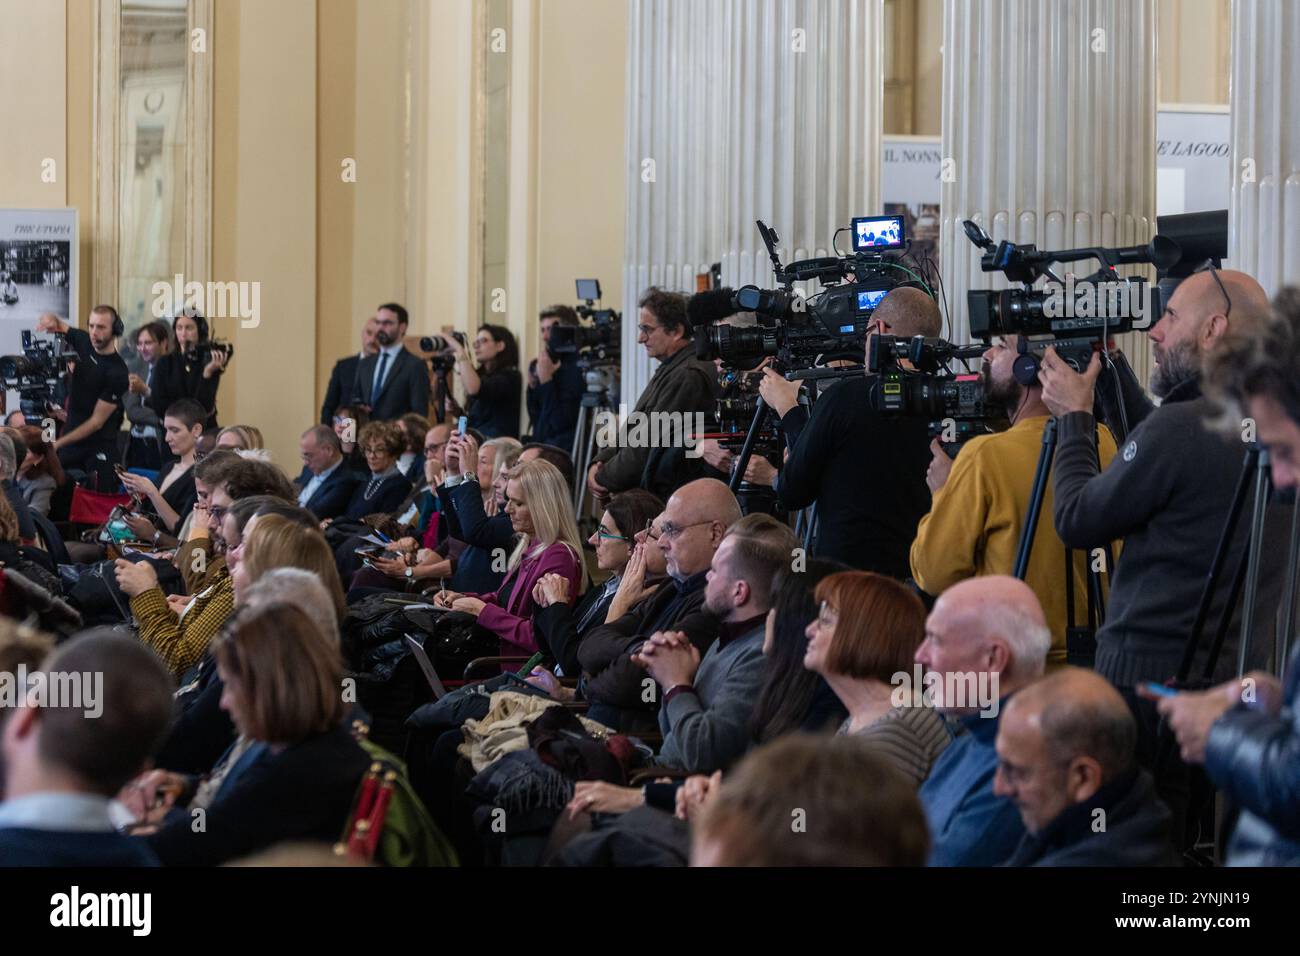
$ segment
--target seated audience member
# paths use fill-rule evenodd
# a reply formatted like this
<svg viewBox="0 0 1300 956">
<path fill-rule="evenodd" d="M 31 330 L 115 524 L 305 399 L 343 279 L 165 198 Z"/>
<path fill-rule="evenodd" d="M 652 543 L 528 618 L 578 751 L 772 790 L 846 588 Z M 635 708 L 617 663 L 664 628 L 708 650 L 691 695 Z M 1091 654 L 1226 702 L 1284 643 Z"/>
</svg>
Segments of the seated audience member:
<svg viewBox="0 0 1300 956">
<path fill-rule="evenodd" d="M 215 865 L 289 839 L 337 840 L 370 759 L 344 725 L 347 707 L 339 690 L 344 671 L 337 641 L 322 633 L 311 616 L 293 604 L 280 603 L 245 612 L 215 641 L 214 656 L 224 687 L 221 704 L 230 715 L 240 737 L 196 791 L 185 809 L 173 808 L 156 831 L 144 838 L 165 865 Z M 204 809 L 205 828 L 197 833 L 190 812 Z"/>
<path fill-rule="evenodd" d="M 503 654 L 532 653 L 538 648 L 532 620 L 534 587 L 543 576 L 556 573 L 567 581 L 570 603 L 585 580 L 581 544 L 563 477 L 557 468 L 544 461 L 530 461 L 518 465 L 508 473 L 506 511 L 517 539 L 506 563 L 506 578 L 497 593 L 439 593 L 436 604 L 477 617 L 478 623 L 501 638 Z"/>
<path fill-rule="evenodd" d="M 20 667 L 25 667 L 29 674 L 37 671 L 55 646 L 51 636 L 31 628 L 7 617 L 0 617 L 0 674 L 17 674 Z M 18 709 L 18 701 L 0 699 L 0 733 L 8 715 Z M 3 750 L 0 747 L 0 802 L 4 799 L 4 773 Z"/>
<path fill-rule="evenodd" d="M 910 782 L 877 752 L 852 738 L 791 735 L 764 746 L 742 761 L 704 807 L 693 830 L 691 861 L 692 866 L 920 866 L 926 859 L 928 840 L 925 816 Z"/>
<path fill-rule="evenodd" d="M 912 661 L 926 634 L 926 613 L 923 603 L 911 589 L 891 578 L 869 572 L 848 572 L 826 578 L 816 588 L 820 611 L 807 629 L 808 642 L 804 665 L 823 676 L 849 713 L 839 732 L 861 736 L 918 788 L 925 781 L 934 763 L 950 742 L 950 734 L 936 709 L 925 705 L 917 689 L 898 690 L 900 676 L 910 681 Z"/>
<path fill-rule="evenodd" d="M 367 473 L 357 485 L 342 517 L 353 520 L 360 520 L 368 515 L 388 513 L 396 509 L 411 491 L 411 482 L 398 470 L 396 462 L 404 447 L 404 439 L 395 425 L 387 422 L 372 422 L 361 430 L 357 440 L 367 463 Z"/>
<path fill-rule="evenodd" d="M 806 622 L 817 614 L 814 592 L 822 580 L 845 569 L 844 564 L 812 558 L 801 572 L 784 567 L 774 576 L 771 607 L 766 616 L 763 652 L 766 661 L 764 682 L 748 719 L 752 744 L 760 745 L 792 731 L 823 732 L 841 722 L 847 713 L 820 675 L 804 666 L 807 643 Z M 695 775 L 683 781 L 651 782 L 640 788 L 622 787 L 601 781 L 577 781 L 568 809 L 571 819 L 581 813 L 624 814 L 644 805 L 654 813 L 632 813 L 618 821 L 619 835 L 608 833 L 609 828 L 595 828 L 592 834 L 579 836 L 566 846 L 558 862 L 568 865 L 622 865 L 618 857 L 630 854 L 633 865 L 685 865 L 689 856 L 689 832 L 684 826 L 687 816 L 678 814 L 679 824 L 668 820 L 678 808 L 680 787 L 716 784 L 721 778 L 720 770 L 712 775 Z"/>
<path fill-rule="evenodd" d="M 572 604 L 568 578 L 552 573 L 539 578 L 533 590 L 534 610 L 533 625 L 540 647 L 556 664 L 556 672 L 562 676 L 581 674 L 576 650 L 588 629 L 604 622 L 633 553 L 634 536 L 663 510 L 663 502 L 641 488 L 615 495 L 587 543 L 594 547 L 597 567 L 610 575 L 602 585 L 592 585 L 576 604 Z"/>
<path fill-rule="evenodd" d="M 989 576 L 957 583 L 940 596 L 926 622 L 926 637 L 914 659 L 928 671 L 923 681 L 925 695 L 941 713 L 958 722 L 960 733 L 939 757 L 919 793 L 931 829 L 931 866 L 993 866 L 1010 857 L 1025 832 L 1014 805 L 993 794 L 993 780 L 998 760 L 995 741 L 1004 700 L 1042 675 L 1052 637 L 1036 595 L 1024 582 L 1005 576 Z"/>
<path fill-rule="evenodd" d="M 335 410 L 332 426 L 341 443 L 341 448 L 350 470 L 360 474 L 364 473 L 368 470 L 364 455 L 358 442 L 359 432 L 371 421 L 369 413 L 364 407 L 357 405 L 344 405 Z"/>
<path fill-rule="evenodd" d="M 224 484 L 228 475 L 239 467 L 243 461 L 235 451 L 228 449 L 214 450 L 194 465 L 196 502 L 177 537 L 174 565 L 181 574 L 187 595 L 197 595 L 213 582 L 225 567 L 219 524 L 214 534 L 211 510 L 211 492 L 213 488 Z"/>
<path fill-rule="evenodd" d="M 236 608 L 244 607 L 257 584 L 273 571 L 299 570 L 316 577 L 312 595 L 322 595 L 318 608 L 308 610 L 313 617 L 331 622 L 323 631 L 337 642 L 339 622 L 345 612 L 342 593 L 328 547 L 318 529 L 309 523 L 310 514 L 269 496 L 256 496 L 237 501 L 224 518 L 223 535 L 228 545 L 229 568 Z M 159 764 L 171 771 L 187 773 L 206 773 L 234 739 L 234 728 L 219 706 L 223 686 L 216 672 L 215 656 L 210 648 L 199 663 L 185 674 L 177 696 L 180 713 L 175 728 L 159 752 Z"/>
<path fill-rule="evenodd" d="M 172 457 L 160 472 L 158 485 L 143 475 L 124 473 L 120 477 L 127 491 L 146 500 L 159 520 L 157 525 L 144 519 L 129 523 L 137 538 L 159 544 L 161 531 L 175 536 L 197 499 L 193 469 L 196 459 L 196 446 L 207 412 L 201 405 L 190 399 L 181 399 L 167 408 L 163 419 L 164 439 Z"/>
<path fill-rule="evenodd" d="M 29 507 L 15 480 L 17 475 L 17 453 L 15 441 L 9 434 L 0 434 L 0 487 L 18 519 L 21 538 L 26 542 L 35 541 L 36 531 Z"/>
<path fill-rule="evenodd" d="M 729 766 L 749 747 L 749 715 L 764 678 L 763 644 L 775 573 L 788 564 L 799 541 L 788 527 L 768 515 L 752 514 L 732 524 L 724 533 L 707 572 L 704 607 L 719 620 L 718 636 L 702 656 L 685 633 L 669 631 L 653 634 L 636 652 L 633 659 L 645 669 L 661 688 L 659 723 L 664 739 L 657 762 L 696 773 L 709 773 Z M 661 536 L 668 539 L 668 554 L 679 545 L 673 540 L 686 529 L 665 520 Z"/>
<path fill-rule="evenodd" d="M 314 513 L 321 520 L 337 518 L 347 510 L 359 480 L 355 473 L 349 468 L 343 454 L 342 445 L 336 433 L 326 426 L 318 425 L 307 430 L 300 438 L 300 451 L 304 466 L 297 480 L 299 491 L 297 498 L 298 504 Z"/>
<path fill-rule="evenodd" d="M 700 654 L 707 650 L 718 634 L 718 620 L 704 608 L 706 576 L 726 529 L 741 518 L 740 506 L 725 484 L 715 479 L 700 479 L 686 484 L 671 495 L 657 523 L 656 537 L 647 536 L 642 548 L 660 551 L 669 580 L 616 618 L 609 617 L 605 625 L 591 629 L 580 646 L 578 654 L 583 673 L 583 694 L 590 703 L 588 717 L 625 733 L 643 732 L 657 727 L 658 700 L 646 701 L 643 685 L 647 673 L 633 658 L 633 653 L 654 634 L 668 631 L 687 634 Z M 629 567 L 625 583 L 634 588 L 635 576 Z M 648 568 L 652 559 L 647 555 L 644 560 Z"/>
<path fill-rule="evenodd" d="M 199 662 L 210 641 L 225 623 L 233 609 L 233 588 L 228 568 L 222 568 L 204 590 L 198 593 L 182 614 L 170 605 L 159 586 L 156 571 L 148 562 L 130 562 L 120 558 L 115 564 L 118 585 L 130 598 L 131 611 L 139 627 L 139 639 L 155 650 L 178 677 Z M 243 460 L 232 464 L 224 476 L 224 481 L 211 489 L 210 533 L 219 534 L 227 511 L 236 500 L 254 495 L 274 495 L 288 501 L 293 501 L 292 488 L 282 473 L 270 463 L 252 460 Z"/>
<path fill-rule="evenodd" d="M 422 415 L 413 412 L 402 416 L 394 422 L 404 438 L 404 449 L 397 460 L 397 467 L 413 486 L 418 486 L 424 478 L 424 447 L 425 439 L 430 428 L 430 421 Z"/>
<path fill-rule="evenodd" d="M 1135 762 L 1136 722 L 1120 693 L 1095 672 L 1069 667 L 1021 689 L 1007 704 L 995 739 L 999 765 L 994 779 L 994 794 L 1012 801 L 1018 808 L 1027 833 L 1005 866 L 1172 866 L 1178 863 L 1170 831 L 1170 811 L 1157 798 L 1152 777 Z"/>
<path fill-rule="evenodd" d="M 3 758 L 5 774 L 5 800 L 0 805 L 0 862 L 8 866 L 75 866 L 116 867 L 157 865 L 157 859 L 145 844 L 117 832 L 109 811 L 111 800 L 124 784 L 144 769 L 167 730 L 173 709 L 171 676 L 154 655 L 131 638 L 106 631 L 90 631 L 64 644 L 47 659 L 42 669 L 52 684 L 58 675 L 96 675 L 96 700 L 76 701 L 77 706 L 56 706 L 34 700 L 12 712 L 3 725 Z"/>
<path fill-rule="evenodd" d="M 54 564 L 47 552 L 33 545 L 24 545 L 20 538 L 17 518 L 6 500 L 0 499 L 0 569 L 19 572 L 55 596 L 62 594 L 62 587 Z M 3 589 L 0 587 L 0 608 L 5 604 Z M 18 608 L 8 608 L 12 614 Z"/>
<path fill-rule="evenodd" d="M 18 470 L 17 485 L 30 510 L 49 517 L 51 498 L 56 489 L 64 485 L 67 479 L 51 443 L 45 442 L 43 430 L 33 425 L 25 425 L 20 430 L 27 449 L 27 453 Z"/>
<path fill-rule="evenodd" d="M 265 452 L 264 438 L 260 430 L 256 426 L 236 424 L 222 428 L 218 431 L 215 447 L 219 449 L 229 449 L 240 452 Z"/>
</svg>

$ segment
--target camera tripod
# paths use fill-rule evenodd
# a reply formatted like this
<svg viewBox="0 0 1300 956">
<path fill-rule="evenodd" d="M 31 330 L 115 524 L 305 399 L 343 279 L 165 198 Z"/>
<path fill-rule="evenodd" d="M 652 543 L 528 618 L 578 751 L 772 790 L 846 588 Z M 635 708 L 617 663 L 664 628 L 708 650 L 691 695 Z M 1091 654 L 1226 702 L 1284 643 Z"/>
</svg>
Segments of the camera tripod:
<svg viewBox="0 0 1300 956">
<path fill-rule="evenodd" d="M 581 400 L 571 453 L 575 468 L 574 497 L 575 514 L 581 525 L 587 492 L 587 475 L 595 456 L 599 432 L 599 420 L 602 412 L 613 414 L 614 408 L 607 387 L 589 385 Z"/>
<path fill-rule="evenodd" d="M 1100 573 L 1091 562 L 1086 562 L 1088 578 L 1087 603 L 1087 624 L 1082 626 L 1075 626 L 1074 554 L 1072 549 L 1064 547 L 1065 569 L 1067 633 L 1067 661 L 1078 666 L 1091 667 L 1095 651 L 1095 635 L 1104 622 L 1104 596 Z M 1057 444 L 1057 419 L 1050 418 L 1044 428 L 1040 452 L 1032 485 L 1030 500 L 1018 543 L 1013 576 L 1021 580 L 1025 579 Z M 1113 551 L 1108 543 L 1104 548 L 1106 569 L 1113 569 Z M 1095 442 L 1099 465 L 1099 443 Z"/>
<path fill-rule="evenodd" d="M 1243 674 L 1248 666 L 1251 638 L 1255 625 L 1266 513 L 1272 490 L 1269 450 L 1252 442 L 1248 447 L 1229 512 L 1223 526 L 1175 681 L 1176 687 L 1198 689 L 1210 686 L 1237 604 L 1243 600 L 1237 664 L 1237 675 Z M 1253 486 L 1254 492 L 1251 519 L 1246 531 L 1245 546 L 1235 569 L 1221 616 L 1216 626 L 1201 676 L 1192 682 L 1191 675 L 1196 655 L 1249 492 Z M 1286 566 L 1283 600 L 1283 622 L 1277 634 L 1273 657 L 1275 671 L 1281 672 L 1296 619 L 1295 598 L 1297 557 L 1300 552 L 1300 510 L 1293 507 Z"/>
</svg>

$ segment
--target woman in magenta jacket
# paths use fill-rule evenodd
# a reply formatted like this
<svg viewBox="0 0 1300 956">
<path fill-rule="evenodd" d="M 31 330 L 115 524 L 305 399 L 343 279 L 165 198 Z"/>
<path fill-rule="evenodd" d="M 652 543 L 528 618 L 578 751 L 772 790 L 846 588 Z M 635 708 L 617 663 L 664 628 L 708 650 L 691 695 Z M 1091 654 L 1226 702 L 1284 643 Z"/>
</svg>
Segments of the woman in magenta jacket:
<svg viewBox="0 0 1300 956">
<path fill-rule="evenodd" d="M 477 594 L 441 592 L 435 600 L 441 606 L 475 615 L 481 625 L 500 636 L 503 655 L 533 654 L 538 648 L 532 625 L 534 584 L 548 573 L 560 574 L 569 580 L 570 604 L 584 589 L 586 576 L 582 560 L 581 541 L 569 501 L 568 486 L 560 471 L 547 461 L 536 459 L 521 463 L 510 472 L 506 488 L 506 510 L 516 534 L 516 544 L 506 560 L 506 577 L 498 592 Z"/>
</svg>

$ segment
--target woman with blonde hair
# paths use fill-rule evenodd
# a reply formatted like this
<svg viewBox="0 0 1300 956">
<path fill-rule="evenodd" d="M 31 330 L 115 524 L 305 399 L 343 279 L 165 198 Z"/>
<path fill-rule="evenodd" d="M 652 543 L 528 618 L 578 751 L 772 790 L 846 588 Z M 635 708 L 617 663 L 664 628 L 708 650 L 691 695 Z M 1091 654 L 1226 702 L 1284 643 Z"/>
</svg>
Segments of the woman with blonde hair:
<svg viewBox="0 0 1300 956">
<path fill-rule="evenodd" d="M 257 514 L 247 520 L 239 545 L 231 551 L 232 578 L 236 603 L 241 604 L 249 586 L 273 569 L 289 567 L 309 571 L 317 577 L 328 592 L 339 619 L 343 618 L 347 609 L 333 554 L 323 534 L 317 528 L 308 528 L 279 514 Z"/>
<path fill-rule="evenodd" d="M 251 425 L 236 424 L 221 428 L 216 437 L 216 448 L 227 448 L 237 451 L 256 451 L 265 449 L 264 439 L 260 429 Z"/>
<path fill-rule="evenodd" d="M 508 475 L 506 487 L 506 510 L 517 538 L 507 561 L 505 581 L 497 592 L 483 594 L 439 593 L 437 604 L 475 616 L 480 624 L 500 636 L 503 654 L 532 654 L 538 646 L 531 619 L 534 611 L 533 589 L 545 574 L 559 574 L 568 581 L 568 604 L 582 591 L 586 576 L 582 561 L 581 541 L 570 502 L 567 483 L 557 467 L 537 458 L 517 465 Z"/>
</svg>

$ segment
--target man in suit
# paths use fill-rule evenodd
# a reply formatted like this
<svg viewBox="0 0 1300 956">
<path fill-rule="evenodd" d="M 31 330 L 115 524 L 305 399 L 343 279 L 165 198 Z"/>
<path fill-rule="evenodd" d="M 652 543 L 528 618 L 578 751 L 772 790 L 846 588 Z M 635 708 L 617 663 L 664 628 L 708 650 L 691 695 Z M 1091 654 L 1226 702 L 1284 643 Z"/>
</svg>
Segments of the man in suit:
<svg viewBox="0 0 1300 956">
<path fill-rule="evenodd" d="M 90 631 L 60 646 L 43 669 L 45 692 L 30 695 L 27 705 L 13 710 L 4 724 L 2 742 L 5 777 L 5 800 L 0 805 L 0 859 L 8 866 L 93 866 L 112 867 L 157 865 L 157 858 L 142 840 L 117 833 L 109 811 L 112 798 L 144 769 L 166 734 L 172 715 L 174 685 L 165 667 L 153 652 L 136 640 L 104 630 Z M 141 796 L 146 805 L 154 795 Z"/>
<path fill-rule="evenodd" d="M 300 452 L 305 467 L 295 482 L 299 490 L 298 503 L 321 519 L 337 518 L 345 512 L 359 479 L 348 467 L 343 457 L 340 439 L 332 429 L 324 425 L 316 425 L 306 431 L 300 438 Z"/>
<path fill-rule="evenodd" d="M 412 412 L 426 417 L 429 410 L 429 376 L 425 363 L 405 349 L 403 342 L 408 323 L 408 312 L 398 303 L 387 303 L 378 308 L 376 315 L 378 354 L 361 358 L 358 367 L 358 386 L 362 406 L 366 408 L 372 421 L 390 421 Z"/>
<path fill-rule="evenodd" d="M 364 393 L 359 390 L 357 374 L 359 364 L 364 357 L 376 355 L 379 348 L 377 341 L 378 327 L 375 317 L 371 317 L 364 325 L 361 333 L 362 347 L 358 354 L 347 356 L 337 361 L 332 371 L 326 394 L 321 409 L 321 424 L 331 425 L 335 412 L 339 407 L 357 403 Z"/>
</svg>

